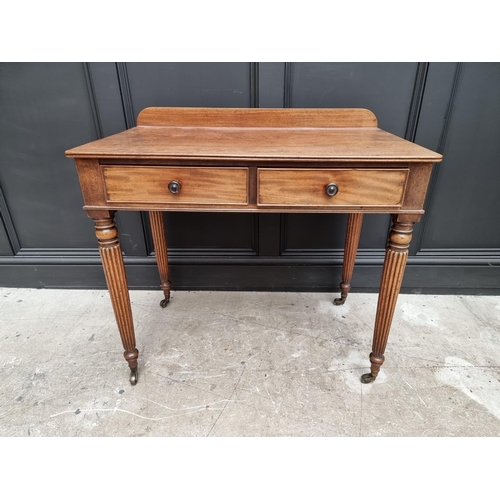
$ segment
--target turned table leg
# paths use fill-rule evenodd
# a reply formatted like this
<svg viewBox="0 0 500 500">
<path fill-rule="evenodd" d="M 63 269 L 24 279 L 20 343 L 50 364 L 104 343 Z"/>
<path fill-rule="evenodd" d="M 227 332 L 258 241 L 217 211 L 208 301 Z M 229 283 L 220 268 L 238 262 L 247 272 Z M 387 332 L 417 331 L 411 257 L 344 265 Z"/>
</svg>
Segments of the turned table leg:
<svg viewBox="0 0 500 500">
<path fill-rule="evenodd" d="M 163 215 L 162 211 L 150 211 L 149 214 L 154 247 L 160 278 L 160 286 L 164 293 L 165 298 L 160 302 L 160 306 L 164 308 L 166 307 L 170 300 L 171 283 L 169 279 L 168 254 L 167 249 L 165 229 Z"/>
<path fill-rule="evenodd" d="M 130 383 L 135 386 L 138 379 L 137 368 L 139 352 L 136 347 L 134 328 L 129 293 L 121 247 L 118 237 L 118 232 L 114 220 L 114 212 L 108 211 L 92 211 L 88 214 L 94 221 L 96 234 L 99 244 L 99 250 L 115 316 L 124 349 L 124 356 L 131 370 Z"/>
<path fill-rule="evenodd" d="M 405 215 L 392 215 L 393 221 L 385 256 L 378 301 L 373 339 L 372 350 L 370 355 L 371 373 L 362 375 L 361 379 L 362 383 L 370 383 L 376 378 L 384 361 L 384 354 L 399 292 L 401 287 L 408 254 L 408 249 L 412 237 L 413 223 L 419 220 L 419 216 Z"/>
<path fill-rule="evenodd" d="M 363 219 L 363 213 L 351 213 L 348 217 L 344 254 L 342 276 L 342 281 L 340 284 L 341 297 L 334 300 L 334 305 L 342 305 L 346 300 L 348 294 L 351 288 L 351 281 L 357 252 L 358 248 Z"/>
</svg>

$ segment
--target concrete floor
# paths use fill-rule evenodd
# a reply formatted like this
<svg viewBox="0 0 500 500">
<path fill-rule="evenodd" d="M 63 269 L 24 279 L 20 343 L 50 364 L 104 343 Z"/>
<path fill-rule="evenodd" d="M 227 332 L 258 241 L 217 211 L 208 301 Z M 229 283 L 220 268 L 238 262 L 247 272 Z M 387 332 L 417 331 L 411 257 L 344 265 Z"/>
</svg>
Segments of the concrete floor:
<svg viewBox="0 0 500 500">
<path fill-rule="evenodd" d="M 382 372 L 372 385 L 362 385 L 358 377 L 367 371 L 377 294 L 351 294 L 343 307 L 332 305 L 333 293 L 175 292 L 167 309 L 158 307 L 162 292 L 135 291 L 131 294 L 140 359 L 139 384 L 131 386 L 107 291 L 38 290 L 0 288 L 0 365 L 4 367 L 0 392 L 0 436 L 500 436 L 500 297 L 400 295 Z"/>
</svg>

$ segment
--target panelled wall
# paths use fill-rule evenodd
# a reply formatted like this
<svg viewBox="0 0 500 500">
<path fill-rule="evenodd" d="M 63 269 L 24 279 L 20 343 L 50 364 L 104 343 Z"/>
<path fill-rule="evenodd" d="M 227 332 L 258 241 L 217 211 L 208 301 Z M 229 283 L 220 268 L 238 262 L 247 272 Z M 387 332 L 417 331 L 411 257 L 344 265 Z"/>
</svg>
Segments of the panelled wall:
<svg viewBox="0 0 500 500">
<path fill-rule="evenodd" d="M 26 63 L 0 63 L 0 286 L 89 288 L 106 286 L 91 222 L 86 216 L 73 161 L 64 157 L 64 150 L 133 127 L 138 113 L 147 106 L 272 107 L 365 107 L 376 113 L 381 128 L 444 154 L 444 162 L 435 167 L 426 203 L 427 213 L 416 227 L 403 288 L 414 293 L 500 293 L 500 63 Z M 165 218 L 174 289 L 309 290 L 336 290 L 340 276 L 346 216 L 322 214 L 249 214 L 167 213 Z M 131 287 L 152 288 L 158 284 L 148 220 L 142 213 L 120 212 L 117 217 Z M 366 215 L 353 283 L 353 291 L 373 291 L 378 288 L 389 223 L 387 215 Z"/>
</svg>

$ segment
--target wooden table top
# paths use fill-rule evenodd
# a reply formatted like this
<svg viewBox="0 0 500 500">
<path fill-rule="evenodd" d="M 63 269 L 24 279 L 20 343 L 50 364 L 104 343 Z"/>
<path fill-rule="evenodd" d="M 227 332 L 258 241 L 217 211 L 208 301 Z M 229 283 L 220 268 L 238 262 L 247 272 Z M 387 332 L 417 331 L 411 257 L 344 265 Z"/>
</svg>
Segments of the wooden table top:
<svg viewBox="0 0 500 500">
<path fill-rule="evenodd" d="M 442 159 L 441 155 L 377 128 L 376 118 L 368 110 L 348 109 L 344 110 L 286 109 L 275 110 L 196 108 L 147 108 L 138 116 L 138 126 L 117 134 L 66 151 L 67 157 L 80 158 L 135 158 L 223 160 L 251 161 L 282 160 L 291 162 L 312 161 L 423 162 L 438 162 Z"/>
</svg>

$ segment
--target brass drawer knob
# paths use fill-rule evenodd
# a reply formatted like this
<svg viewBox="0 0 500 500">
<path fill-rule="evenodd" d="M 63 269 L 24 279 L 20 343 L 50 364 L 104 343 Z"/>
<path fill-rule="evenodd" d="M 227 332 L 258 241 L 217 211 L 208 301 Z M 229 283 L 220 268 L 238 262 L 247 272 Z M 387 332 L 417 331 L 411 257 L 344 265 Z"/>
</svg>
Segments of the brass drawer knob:
<svg viewBox="0 0 500 500">
<path fill-rule="evenodd" d="M 336 195 L 338 193 L 339 189 L 336 183 L 329 183 L 326 187 L 326 193 L 327 195 L 332 197 Z"/>
<path fill-rule="evenodd" d="M 168 184 L 168 188 L 171 194 L 177 194 L 180 192 L 181 186 L 180 182 L 179 182 L 175 180 L 173 181 L 172 181 Z"/>
</svg>

